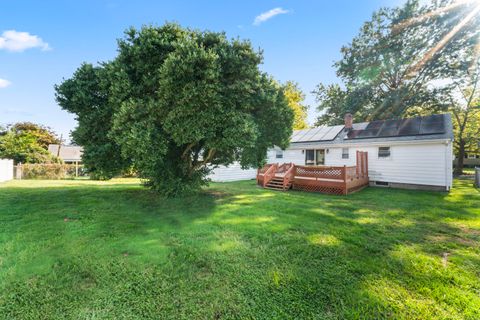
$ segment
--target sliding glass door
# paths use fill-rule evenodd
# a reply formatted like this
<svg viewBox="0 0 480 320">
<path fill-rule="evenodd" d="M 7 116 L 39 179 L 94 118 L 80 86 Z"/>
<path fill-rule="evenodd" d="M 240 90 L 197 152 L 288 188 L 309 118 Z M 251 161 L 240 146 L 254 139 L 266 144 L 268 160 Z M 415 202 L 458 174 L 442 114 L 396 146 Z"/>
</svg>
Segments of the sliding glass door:
<svg viewBox="0 0 480 320">
<path fill-rule="evenodd" d="M 315 155 L 314 150 L 305 150 L 305 165 L 315 165 Z"/>
<path fill-rule="evenodd" d="M 305 150 L 305 165 L 324 165 L 325 163 L 325 149 L 307 149 L 309 150 Z"/>
<path fill-rule="evenodd" d="M 325 150 L 323 149 L 317 149 L 316 152 L 316 165 L 324 165 L 325 163 Z"/>
</svg>

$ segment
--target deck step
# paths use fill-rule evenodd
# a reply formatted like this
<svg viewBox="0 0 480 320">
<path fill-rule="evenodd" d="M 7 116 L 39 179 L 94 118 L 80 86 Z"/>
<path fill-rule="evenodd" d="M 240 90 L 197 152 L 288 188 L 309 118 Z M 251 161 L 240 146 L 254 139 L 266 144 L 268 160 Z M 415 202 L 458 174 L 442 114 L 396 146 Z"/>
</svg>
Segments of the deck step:
<svg viewBox="0 0 480 320">
<path fill-rule="evenodd" d="M 276 183 L 277 182 L 273 183 L 272 182 L 271 180 L 265 187 L 267 189 L 273 190 L 282 191 L 284 190 L 283 185 L 283 181 Z M 286 186 L 285 191 L 290 189 L 290 188 L 292 184 L 290 183 L 287 185 Z"/>
<path fill-rule="evenodd" d="M 271 187 L 267 185 L 268 186 L 263 187 L 266 189 L 279 191 L 283 191 L 283 189 L 281 186 L 280 188 L 276 187 Z"/>
<path fill-rule="evenodd" d="M 283 185 L 283 181 L 269 181 L 268 184 L 270 184 Z"/>
</svg>

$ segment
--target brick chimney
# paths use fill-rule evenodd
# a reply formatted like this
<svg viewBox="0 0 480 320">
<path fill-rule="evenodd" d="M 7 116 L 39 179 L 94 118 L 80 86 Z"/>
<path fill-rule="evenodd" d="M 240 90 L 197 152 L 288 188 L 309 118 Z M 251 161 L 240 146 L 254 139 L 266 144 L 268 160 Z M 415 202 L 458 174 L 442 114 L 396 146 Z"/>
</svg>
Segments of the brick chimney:
<svg viewBox="0 0 480 320">
<path fill-rule="evenodd" d="M 345 130 L 348 130 L 346 131 L 352 130 L 353 126 L 353 117 L 351 113 L 346 113 L 344 117 L 345 126 Z"/>
</svg>

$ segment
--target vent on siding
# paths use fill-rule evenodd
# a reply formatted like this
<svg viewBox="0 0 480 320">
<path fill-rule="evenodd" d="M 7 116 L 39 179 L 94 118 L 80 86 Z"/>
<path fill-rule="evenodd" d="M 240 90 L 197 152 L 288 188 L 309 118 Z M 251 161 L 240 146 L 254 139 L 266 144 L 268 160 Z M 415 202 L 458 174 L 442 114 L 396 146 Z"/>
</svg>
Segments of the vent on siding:
<svg viewBox="0 0 480 320">
<path fill-rule="evenodd" d="M 389 186 L 389 182 L 379 181 L 375 181 L 375 185 L 378 186 L 387 187 Z"/>
</svg>

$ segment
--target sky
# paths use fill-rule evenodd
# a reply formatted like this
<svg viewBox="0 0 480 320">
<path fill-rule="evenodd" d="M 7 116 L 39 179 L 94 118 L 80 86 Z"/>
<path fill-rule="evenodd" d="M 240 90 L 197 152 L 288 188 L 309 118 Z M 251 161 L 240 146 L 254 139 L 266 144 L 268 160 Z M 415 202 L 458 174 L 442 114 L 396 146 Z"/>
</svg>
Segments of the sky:
<svg viewBox="0 0 480 320">
<path fill-rule="evenodd" d="M 131 26 L 138 28 L 145 24 L 161 25 L 166 22 L 176 22 L 186 27 L 216 31 L 225 31 L 228 37 L 250 39 L 254 47 L 263 49 L 264 61 L 260 68 L 281 82 L 291 80 L 297 82 L 306 95 L 306 103 L 310 106 L 308 120 L 312 125 L 317 115 L 314 96 L 311 92 L 318 83 L 330 84 L 338 81 L 332 63 L 339 59 L 341 47 L 349 43 L 358 32 L 363 23 L 369 19 L 374 11 L 382 7 L 399 5 L 403 0 L 284 0 L 253 1 L 249 0 L 206 0 L 148 1 L 106 0 L 22 1 L 0 0 L 0 125 L 22 121 L 31 121 L 48 126 L 68 140 L 69 134 L 76 126 L 74 116 L 61 109 L 55 101 L 54 85 L 70 77 L 82 62 L 96 63 L 113 59 L 117 52 L 116 39 L 121 38 L 125 29 Z"/>
</svg>

